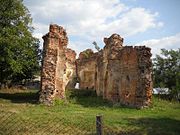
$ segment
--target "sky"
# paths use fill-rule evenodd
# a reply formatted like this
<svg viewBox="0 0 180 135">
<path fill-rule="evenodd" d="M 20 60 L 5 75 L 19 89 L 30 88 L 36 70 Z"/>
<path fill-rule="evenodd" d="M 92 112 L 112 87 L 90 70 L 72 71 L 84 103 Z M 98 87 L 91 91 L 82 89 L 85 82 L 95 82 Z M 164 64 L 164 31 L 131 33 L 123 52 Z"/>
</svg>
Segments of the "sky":
<svg viewBox="0 0 180 135">
<path fill-rule="evenodd" d="M 42 36 L 48 33 L 50 23 L 51 24 L 57 24 L 65 28 L 67 32 L 69 40 L 68 47 L 75 50 L 78 54 L 85 49 L 90 48 L 95 51 L 94 46 L 91 42 L 96 41 L 99 47 L 102 48 L 105 46 L 103 41 L 104 37 L 110 37 L 114 33 L 118 34 L 124 38 L 124 46 L 129 45 L 146 45 L 152 49 L 153 58 L 156 54 L 160 54 L 160 48 L 171 49 L 175 49 L 180 48 L 180 0 L 24 0 L 24 5 L 28 8 L 33 19 L 33 24 L 32 24 L 35 29 L 33 35 L 41 40 L 41 48 L 43 43 Z"/>
</svg>

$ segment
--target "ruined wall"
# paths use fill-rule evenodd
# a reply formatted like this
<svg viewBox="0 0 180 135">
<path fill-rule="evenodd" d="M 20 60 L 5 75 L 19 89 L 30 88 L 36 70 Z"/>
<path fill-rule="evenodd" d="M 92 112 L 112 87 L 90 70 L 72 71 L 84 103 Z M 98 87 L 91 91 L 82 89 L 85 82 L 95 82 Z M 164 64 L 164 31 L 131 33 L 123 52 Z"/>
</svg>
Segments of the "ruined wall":
<svg viewBox="0 0 180 135">
<path fill-rule="evenodd" d="M 41 81 L 41 88 L 39 102 L 47 104 L 51 104 L 54 98 L 56 97 L 61 99 L 65 98 L 65 88 L 68 83 L 68 79 L 70 79 L 70 77 L 66 74 L 69 74 L 69 69 L 73 66 L 68 66 L 71 65 L 70 62 L 75 61 L 75 54 L 71 54 L 73 55 L 72 57 L 68 55 L 69 50 L 67 49 L 68 39 L 66 32 L 62 27 L 54 24 L 55 25 L 50 25 L 49 29 L 49 33 L 43 36 L 44 41 L 43 48 L 43 60 L 42 64 Z M 68 72 L 66 72 L 66 67 L 68 67 Z"/>
<path fill-rule="evenodd" d="M 136 107 L 140 107 L 147 106 L 150 104 L 151 98 L 152 86 L 151 69 L 152 65 L 150 57 L 151 57 L 150 48 L 144 46 L 140 46 L 136 47 L 128 46 L 123 47 L 123 38 L 116 34 L 114 34 L 110 37 L 104 39 L 105 44 L 106 44 L 103 50 L 103 70 L 99 72 L 102 72 L 104 81 L 104 85 L 102 89 L 103 97 L 107 99 L 115 102 L 119 102 L 126 105 Z"/>
<path fill-rule="evenodd" d="M 137 49 L 138 63 L 138 79 L 139 81 L 138 86 L 136 90 L 136 104 L 140 106 L 147 106 L 151 104 L 152 94 L 153 85 L 152 78 L 152 63 L 151 58 L 150 60 L 152 54 L 150 53 L 151 49 L 147 47 L 143 46 L 135 46 L 136 51 Z"/>
<path fill-rule="evenodd" d="M 92 50 L 88 49 L 80 53 L 79 57 L 76 61 L 76 55 L 75 51 L 67 48 L 68 38 L 65 30 L 61 27 L 57 25 L 50 25 L 49 32 L 43 37 L 44 41 L 43 56 L 42 70 L 41 81 L 41 88 L 39 101 L 46 104 L 51 104 L 54 98 L 58 98 L 65 99 L 65 88 L 74 88 L 77 80 L 79 80 L 80 85 L 80 89 L 95 89 L 97 94 L 105 99 L 115 102 L 119 102 L 126 105 L 136 107 L 142 107 L 150 105 L 151 101 L 152 91 L 152 80 L 151 76 L 152 68 L 151 55 L 150 48 L 143 46 L 123 46 L 123 39 L 118 34 L 114 34 L 108 38 L 104 38 L 105 45 L 103 49 L 98 52 L 94 53 Z"/>
<path fill-rule="evenodd" d="M 105 98 L 106 98 L 113 101 L 118 101 L 124 104 L 128 105 L 133 106 L 136 104 L 135 101 L 135 94 L 138 82 L 139 81 L 137 77 L 138 77 L 138 68 L 137 57 L 136 52 L 133 47 L 126 46 L 121 49 L 118 54 L 114 55 L 113 59 L 109 59 L 108 61 L 107 72 L 108 72 L 107 77 L 110 85 L 107 85 L 107 88 L 103 89 L 105 90 L 105 95 L 104 93 Z"/>
<path fill-rule="evenodd" d="M 150 105 L 151 97 L 152 86 L 151 69 L 152 65 L 150 57 L 151 57 L 150 48 L 144 46 L 140 46 L 136 47 L 128 46 L 123 47 L 123 39 L 118 34 L 114 34 L 108 38 L 104 38 L 105 47 L 100 52 L 92 54 L 90 57 L 85 59 L 81 53 L 78 64 L 78 68 L 79 72 L 78 73 L 80 80 L 80 87 L 83 88 L 93 86 L 96 91 L 97 95 L 101 96 L 105 99 L 110 100 L 114 102 L 119 102 L 126 105 L 136 107 L 141 107 Z"/>
<path fill-rule="evenodd" d="M 95 58 L 96 60 L 96 54 L 90 49 L 88 49 L 84 51 L 79 54 L 79 58 L 76 60 L 77 66 L 77 75 L 79 79 L 79 82 L 80 86 L 79 84 L 80 89 L 94 89 L 95 85 L 95 68 L 96 62 Z"/>
<path fill-rule="evenodd" d="M 66 72 L 64 78 L 64 79 L 66 83 L 65 85 L 67 89 L 71 89 L 75 87 L 76 81 L 76 63 L 75 65 L 76 57 L 76 52 L 74 50 L 67 48 L 65 52 L 66 58 Z"/>
</svg>

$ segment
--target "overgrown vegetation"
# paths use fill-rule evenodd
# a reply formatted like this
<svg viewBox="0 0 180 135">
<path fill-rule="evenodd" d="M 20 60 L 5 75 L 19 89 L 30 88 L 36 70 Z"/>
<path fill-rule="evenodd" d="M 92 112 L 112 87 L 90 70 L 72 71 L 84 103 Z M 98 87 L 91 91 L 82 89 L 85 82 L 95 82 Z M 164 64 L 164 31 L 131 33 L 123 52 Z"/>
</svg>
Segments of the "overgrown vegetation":
<svg viewBox="0 0 180 135">
<path fill-rule="evenodd" d="M 30 79 L 34 77 L 32 76 L 37 73 L 39 70 L 40 53 L 39 44 L 39 40 L 35 38 L 32 36 L 33 28 L 31 25 L 32 21 L 32 19 L 29 12 L 27 8 L 23 5 L 22 0 L 0 0 L 0 87 L 6 86 L 10 86 L 17 83 L 22 82 L 22 80 Z"/>
<path fill-rule="evenodd" d="M 92 43 L 97 51 L 99 52 L 101 50 L 96 41 L 92 41 L 94 42 Z"/>
<path fill-rule="evenodd" d="M 14 119 L 18 119 L 26 121 L 25 123 L 18 124 L 18 120 L 14 125 L 6 123 L 6 127 L 9 132 L 12 127 L 20 128 L 19 133 L 25 133 L 25 129 L 30 131 L 33 133 L 56 134 L 58 128 L 60 129 L 69 127 L 68 131 L 73 131 L 72 133 L 76 134 L 76 129 L 78 129 L 78 134 L 83 134 L 83 130 L 95 130 L 95 115 L 102 115 L 104 123 L 104 131 L 110 133 L 124 135 L 124 134 L 131 135 L 145 135 L 143 134 L 152 135 L 150 134 L 157 135 L 161 134 L 166 135 L 178 135 L 180 132 L 179 125 L 180 127 L 180 118 L 179 114 L 180 110 L 180 104 L 177 102 L 171 102 L 153 97 L 153 105 L 149 108 L 139 110 L 130 108 L 123 107 L 119 105 L 110 103 L 106 101 L 102 100 L 102 98 L 96 96 L 95 92 L 91 91 L 82 90 L 78 91 L 73 90 L 67 91 L 67 101 L 56 100 L 55 105 L 51 107 L 37 104 L 37 96 L 38 90 L 0 90 L 0 110 L 1 116 L 5 116 L 12 112 L 15 115 L 11 116 Z M 32 126 L 28 127 L 29 123 Z"/>
<path fill-rule="evenodd" d="M 154 67 L 154 87 L 164 88 L 168 88 L 170 89 L 170 93 L 173 98 L 178 99 L 180 95 L 180 48 L 177 50 L 171 50 L 161 49 L 161 55 L 156 55 L 156 57 L 153 61 Z"/>
</svg>

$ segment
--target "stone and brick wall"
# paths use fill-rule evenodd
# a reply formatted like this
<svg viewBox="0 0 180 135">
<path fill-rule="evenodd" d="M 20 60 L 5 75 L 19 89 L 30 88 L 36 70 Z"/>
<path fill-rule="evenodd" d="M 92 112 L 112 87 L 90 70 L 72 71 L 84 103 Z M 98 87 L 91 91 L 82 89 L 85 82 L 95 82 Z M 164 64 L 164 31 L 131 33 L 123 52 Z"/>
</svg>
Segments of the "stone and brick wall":
<svg viewBox="0 0 180 135">
<path fill-rule="evenodd" d="M 96 53 L 91 52 L 91 55 L 87 58 L 82 56 L 87 50 L 82 52 L 78 60 L 78 75 L 80 79 L 80 88 L 84 89 L 87 88 L 92 88 L 96 90 L 97 95 L 101 96 L 105 99 L 115 102 L 119 102 L 125 105 L 135 107 L 142 107 L 150 105 L 151 101 L 152 89 L 152 80 L 151 76 L 152 68 L 150 48 L 143 46 L 123 46 L 123 39 L 118 34 L 114 34 L 108 38 L 104 38 L 105 47 L 100 51 Z"/>
<path fill-rule="evenodd" d="M 65 88 L 74 88 L 77 80 L 79 81 L 80 85 L 80 89 L 92 89 L 96 90 L 97 95 L 114 102 L 119 102 L 124 105 L 141 108 L 142 107 L 149 106 L 151 103 L 152 89 L 152 80 L 151 76 L 152 70 L 151 53 L 151 49 L 147 47 L 143 46 L 123 46 L 123 39 L 120 35 L 116 34 L 112 34 L 109 38 L 104 38 L 105 45 L 103 49 L 95 53 L 90 49 L 81 52 L 77 60 L 75 51 L 67 48 L 68 38 L 65 30 L 61 27 L 57 25 L 50 25 L 49 33 L 43 36 L 44 42 L 43 58 L 42 71 L 41 81 L 40 102 L 47 104 L 51 104 L 53 100 L 57 97 L 58 98 L 65 99 Z"/>
<path fill-rule="evenodd" d="M 95 68 L 97 55 L 90 49 L 88 49 L 84 51 L 79 54 L 79 58 L 76 60 L 77 68 L 77 77 L 78 75 L 80 86 L 79 84 L 80 89 L 94 89 L 95 87 Z"/>
<path fill-rule="evenodd" d="M 76 52 L 74 50 L 67 48 L 65 52 L 66 58 L 66 71 L 64 79 L 66 83 L 65 84 L 65 88 L 68 89 L 74 88 L 76 84 L 76 63 L 75 65 L 76 59 Z"/>
<path fill-rule="evenodd" d="M 42 103 L 48 104 L 52 104 L 53 100 L 57 97 L 58 98 L 64 99 L 65 97 L 65 88 L 71 79 L 71 78 L 74 74 L 74 71 L 71 71 L 75 69 L 75 60 L 76 54 L 73 50 L 69 49 L 67 49 L 68 39 L 66 32 L 62 27 L 54 24 L 49 26 L 49 33 L 43 36 L 44 41 L 43 48 L 43 60 L 42 64 L 41 81 L 41 88 L 39 101 Z"/>
</svg>

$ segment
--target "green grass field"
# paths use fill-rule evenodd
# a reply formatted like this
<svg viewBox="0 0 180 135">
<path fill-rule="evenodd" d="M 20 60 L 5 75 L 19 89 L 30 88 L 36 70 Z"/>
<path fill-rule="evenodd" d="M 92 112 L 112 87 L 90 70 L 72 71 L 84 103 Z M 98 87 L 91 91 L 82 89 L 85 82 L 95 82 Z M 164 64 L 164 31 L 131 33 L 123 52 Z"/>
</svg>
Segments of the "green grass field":
<svg viewBox="0 0 180 135">
<path fill-rule="evenodd" d="M 22 135 L 31 134 L 95 134 L 95 119 L 96 115 L 103 115 L 103 122 L 104 130 L 105 134 L 140 135 L 180 135 L 180 104 L 176 102 L 170 102 L 153 97 L 153 104 L 151 107 L 139 110 L 122 106 L 118 104 L 113 104 L 109 102 L 104 100 L 100 97 L 97 97 L 94 92 L 88 91 L 86 92 L 82 90 L 78 91 L 71 90 L 67 92 L 67 100 L 65 101 L 56 100 L 53 106 L 48 106 L 42 105 L 37 102 L 38 97 L 37 90 L 16 90 L 12 89 L 8 90 L 0 90 L 0 135 L 13 134 L 24 134 Z"/>
</svg>

